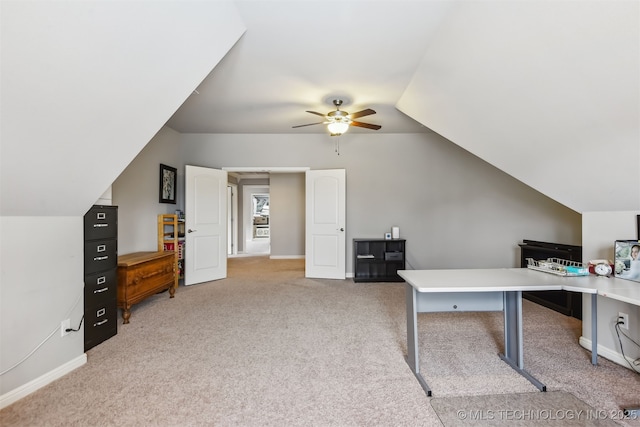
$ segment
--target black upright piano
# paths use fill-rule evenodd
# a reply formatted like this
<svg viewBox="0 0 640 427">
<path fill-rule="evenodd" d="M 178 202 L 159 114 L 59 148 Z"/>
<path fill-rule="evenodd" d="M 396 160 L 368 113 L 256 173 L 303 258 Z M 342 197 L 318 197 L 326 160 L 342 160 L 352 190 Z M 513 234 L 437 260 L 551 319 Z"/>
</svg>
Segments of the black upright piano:
<svg viewBox="0 0 640 427">
<path fill-rule="evenodd" d="M 582 262 L 582 246 L 577 246 L 529 240 L 524 240 L 519 245 L 521 249 L 521 267 L 527 268 L 527 258 L 532 258 L 535 260 L 545 260 L 548 258 L 558 258 L 573 261 Z M 582 320 L 582 294 L 577 292 L 565 291 L 535 291 L 533 292 L 523 292 L 523 297 L 529 300 L 566 315 Z"/>
</svg>

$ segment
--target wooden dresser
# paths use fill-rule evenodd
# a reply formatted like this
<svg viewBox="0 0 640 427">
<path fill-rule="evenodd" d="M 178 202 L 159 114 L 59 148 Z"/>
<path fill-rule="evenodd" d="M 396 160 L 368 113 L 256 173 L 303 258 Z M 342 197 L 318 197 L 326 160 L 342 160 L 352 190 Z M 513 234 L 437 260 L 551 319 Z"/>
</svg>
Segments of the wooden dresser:
<svg viewBox="0 0 640 427">
<path fill-rule="evenodd" d="M 170 298 L 174 298 L 175 290 L 175 251 L 161 251 L 159 252 L 140 252 L 123 255 L 118 257 L 117 307 L 122 309 L 123 323 L 127 324 L 131 315 L 131 306 L 161 291 L 169 289 Z"/>
</svg>

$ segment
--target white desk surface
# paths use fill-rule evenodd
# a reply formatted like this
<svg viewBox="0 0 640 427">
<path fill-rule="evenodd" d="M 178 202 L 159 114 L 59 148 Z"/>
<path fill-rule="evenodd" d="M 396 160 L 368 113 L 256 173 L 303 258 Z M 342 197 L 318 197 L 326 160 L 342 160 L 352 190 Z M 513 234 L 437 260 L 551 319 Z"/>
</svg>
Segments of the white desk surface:
<svg viewBox="0 0 640 427">
<path fill-rule="evenodd" d="M 615 279 L 615 282 L 601 284 L 598 288 L 598 295 L 617 300 L 638 306 L 640 306 L 640 283 L 622 279 Z"/>
<path fill-rule="evenodd" d="M 560 276 L 525 268 L 499 268 L 497 269 L 448 269 L 426 270 L 399 270 L 398 274 L 419 292 L 424 293 L 455 292 L 478 292 L 563 290 L 592 294 L 596 294 L 640 306 L 640 283 L 623 279 L 602 277 L 593 275 L 583 276 Z"/>
</svg>

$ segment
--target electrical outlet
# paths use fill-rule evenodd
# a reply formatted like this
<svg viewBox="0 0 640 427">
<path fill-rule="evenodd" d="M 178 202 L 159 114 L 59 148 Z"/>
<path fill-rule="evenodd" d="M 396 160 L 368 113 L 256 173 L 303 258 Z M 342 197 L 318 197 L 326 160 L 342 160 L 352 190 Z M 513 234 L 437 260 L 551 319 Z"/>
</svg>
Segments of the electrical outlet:
<svg viewBox="0 0 640 427">
<path fill-rule="evenodd" d="M 65 330 L 70 328 L 70 319 L 66 319 L 66 320 L 61 321 L 61 337 L 63 337 L 70 333 Z"/>
<path fill-rule="evenodd" d="M 620 312 L 619 311 L 618 318 L 618 322 L 621 322 L 620 327 L 624 329 L 629 329 L 629 318 L 628 314 Z"/>
</svg>

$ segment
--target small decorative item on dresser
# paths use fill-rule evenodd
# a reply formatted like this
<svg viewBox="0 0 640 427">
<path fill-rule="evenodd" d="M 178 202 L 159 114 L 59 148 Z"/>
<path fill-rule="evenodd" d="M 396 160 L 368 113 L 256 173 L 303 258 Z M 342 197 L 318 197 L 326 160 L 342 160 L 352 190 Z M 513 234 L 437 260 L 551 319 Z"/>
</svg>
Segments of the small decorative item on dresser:
<svg viewBox="0 0 640 427">
<path fill-rule="evenodd" d="M 392 238 L 394 239 L 398 239 L 400 238 L 399 227 L 395 226 L 393 227 L 392 228 Z"/>
<path fill-rule="evenodd" d="M 392 237 L 390 236 L 392 236 L 391 233 L 387 232 L 386 234 L 385 232 L 385 240 L 391 240 Z"/>
</svg>

